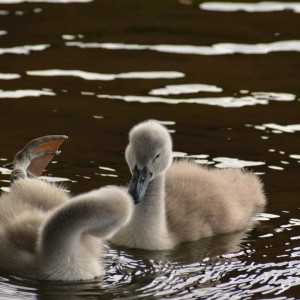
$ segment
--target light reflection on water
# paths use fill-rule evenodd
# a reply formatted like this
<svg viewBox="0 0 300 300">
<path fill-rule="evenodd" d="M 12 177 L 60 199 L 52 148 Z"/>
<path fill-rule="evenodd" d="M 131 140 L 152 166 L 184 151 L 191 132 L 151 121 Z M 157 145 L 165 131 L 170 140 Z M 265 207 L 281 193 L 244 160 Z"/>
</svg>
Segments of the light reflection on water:
<svg viewBox="0 0 300 300">
<path fill-rule="evenodd" d="M 271 43 L 249 44 L 225 43 L 220 43 L 209 46 L 183 45 L 170 45 L 166 44 L 152 45 L 126 44 L 122 43 L 95 43 L 73 42 L 66 42 L 66 46 L 75 46 L 81 48 L 87 49 L 100 48 L 110 50 L 148 50 L 166 53 L 182 54 L 191 55 L 212 55 L 247 54 L 267 54 L 273 52 L 284 52 L 289 51 L 296 52 L 300 52 L 300 40 L 290 40 L 288 41 L 279 41 Z"/>
<path fill-rule="evenodd" d="M 215 166 L 219 168 L 240 168 L 258 166 L 263 165 L 266 163 L 264 162 L 259 162 L 261 161 L 256 162 L 252 161 L 247 161 L 234 158 L 220 157 L 218 157 L 213 159 L 213 160 L 218 163 Z"/>
<path fill-rule="evenodd" d="M 160 119 L 174 137 L 174 157 L 192 160 L 201 165 L 220 168 L 249 168 L 261 177 L 266 186 L 269 203 L 266 212 L 255 216 L 253 227 L 244 232 L 183 244 L 171 251 L 145 251 L 120 248 L 109 245 L 104 247 L 105 277 L 91 282 L 69 283 L 35 282 L 0 273 L 0 299 L 151 299 L 155 298 L 164 299 L 295 299 L 300 294 L 295 288 L 300 285 L 300 269 L 298 181 L 300 157 L 298 138 L 299 87 L 297 80 L 297 61 L 300 50 L 300 44 L 296 26 L 293 33 L 289 21 L 299 10 L 299 2 L 245 3 L 207 2 L 200 4 L 182 6 L 177 3 L 196 4 L 189 0 L 169 2 L 138 3 L 132 0 L 127 8 L 127 1 L 117 4 L 109 1 L 73 0 L 0 0 L 1 4 L 12 4 L 0 12 L 0 18 L 5 21 L 0 31 L 2 61 L 0 98 L 2 126 L 1 153 L 12 154 L 23 139 L 65 130 L 73 139 L 63 150 L 63 156 L 56 165 L 58 176 L 45 172 L 44 179 L 57 182 L 73 193 L 109 184 L 126 185 L 130 179 L 124 157 L 127 134 L 132 125 L 147 118 Z M 9 169 L 0 165 L 1 191 L 9 192 Z M 283 13 L 249 14 L 244 12 L 282 11 L 291 10 Z M 131 16 L 137 7 L 139 18 L 133 22 Z M 220 30 L 217 19 L 217 15 L 226 26 Z M 125 15 L 114 15 L 104 14 L 121 11 Z M 245 25 L 242 17 L 253 18 Z M 262 16 L 264 24 L 257 29 L 255 24 L 260 24 Z M 245 11 L 231 14 L 224 11 Z M 147 23 L 148 16 L 153 14 L 153 19 Z M 25 97 L 21 102 L 10 100 Z M 276 33 L 281 31 L 280 42 Z M 8 159 L 0 158 L 4 165 Z"/>
<path fill-rule="evenodd" d="M 6 91 L 0 90 L 0 98 L 5 98 L 3 99 L 11 98 L 15 98 L 32 97 L 49 96 L 53 96 L 57 95 L 53 92 L 48 90 L 31 90 L 27 89 L 29 90 L 24 90 Z"/>
<path fill-rule="evenodd" d="M 42 44 L 40 45 L 30 45 L 18 46 L 7 48 L 0 48 L 0 55 L 7 54 L 16 54 L 27 55 L 31 53 L 33 51 L 43 51 L 51 46 L 48 44 Z"/>
<path fill-rule="evenodd" d="M 281 257 L 279 262 L 272 262 L 272 258 L 262 263 L 253 263 L 259 256 L 272 257 L 272 244 L 276 244 L 280 239 L 280 235 L 298 227 L 300 223 L 299 219 L 291 218 L 282 224 L 282 220 L 274 232 L 271 224 L 274 219 L 281 220 L 281 215 L 269 213 L 260 213 L 253 220 L 256 224 L 253 230 L 205 239 L 190 243 L 185 243 L 170 251 L 144 251 L 104 246 L 104 264 L 107 272 L 104 278 L 89 282 L 75 283 L 50 283 L 31 281 L 9 276 L 1 275 L 0 294 L 7 299 L 35 299 L 37 295 L 45 295 L 49 299 L 82 299 L 82 296 L 86 299 L 113 299 L 120 298 L 125 299 L 140 298 L 144 299 L 156 297 L 163 299 L 171 298 L 182 299 L 231 299 L 237 298 L 248 299 L 260 295 L 273 295 L 272 299 L 282 299 L 278 297 L 287 290 L 300 283 L 299 274 L 300 261 L 297 248 Z M 265 163 L 259 162 L 253 162 L 227 158 L 212 158 L 215 163 L 226 163 L 226 167 L 233 167 L 258 166 Z M 189 154 L 182 152 L 174 152 L 174 156 L 192 159 L 209 159 L 209 154 Z M 98 169 L 112 175 L 118 171 L 113 168 L 100 165 Z M 164 125 L 173 127 L 177 123 L 173 121 L 161 121 Z M 291 232 L 289 236 L 291 242 L 296 241 L 299 237 Z M 0 171 L 9 175 L 10 170 L 3 167 Z M 257 249 L 257 244 L 258 239 L 262 241 L 259 245 L 264 251 Z M 66 178 L 53 178 L 59 181 L 69 180 Z M 53 180 L 52 176 L 43 178 Z"/>
<path fill-rule="evenodd" d="M 97 168 L 99 168 L 101 172 L 107 172 L 105 173 L 95 173 L 95 175 L 97 175 L 105 177 L 120 177 L 117 174 L 115 169 L 108 167 L 100 166 Z"/>
<path fill-rule="evenodd" d="M 5 16 L 11 14 L 12 14 L 16 16 L 23 16 L 27 13 L 31 11 L 30 10 L 26 10 L 24 11 L 20 10 L 16 11 L 0 10 L 0 16 Z M 42 9 L 40 8 L 34 8 L 32 11 L 33 13 L 38 14 L 42 12 Z M 0 32 L 0 37 L 1 35 L 1 30 Z M 7 4 L 9 4 L 8 2 Z"/>
<path fill-rule="evenodd" d="M 188 98 L 181 99 L 175 98 L 165 98 L 152 96 L 116 95 L 104 95 L 98 94 L 97 97 L 104 99 L 122 100 L 126 102 L 154 103 L 175 104 L 200 104 L 224 107 L 228 108 L 258 105 L 266 105 L 271 101 L 292 101 L 296 100 L 296 96 L 288 93 L 282 93 L 252 92 L 249 96 L 233 97 Z M 118 79 L 157 79 L 180 78 L 186 76 L 182 73 L 173 71 L 169 72 L 132 72 L 117 74 L 104 74 L 73 70 L 48 70 L 44 71 L 26 71 L 27 74 L 33 76 L 70 76 L 79 77 L 86 80 L 97 80 L 108 81 Z M 204 92 L 221 92 L 222 88 L 203 84 L 199 85 L 171 85 L 161 89 L 154 89 L 149 92 L 150 95 L 161 95 L 165 96 L 174 94 L 174 95 Z M 24 90 L 6 91 L 0 90 L 0 98 L 18 98 L 29 97 L 54 96 L 57 94 L 50 89 L 45 88 L 42 90 Z M 257 129 L 274 128 L 273 132 L 277 131 L 292 132 L 299 130 L 299 124 L 283 126 L 269 123 L 261 126 L 256 126 Z M 0 74 L 0 79 L 17 79 L 21 77 L 17 74 Z M 94 96 L 95 92 L 82 91 L 80 95 L 87 96 Z M 100 119 L 104 116 L 94 116 L 95 119 Z M 241 94 L 245 93 L 241 90 Z"/>
<path fill-rule="evenodd" d="M 249 12 L 270 12 L 287 10 L 291 10 L 296 13 L 300 13 L 300 2 L 290 2 L 264 1 L 261 2 L 253 3 L 244 3 L 240 2 L 236 3 L 232 2 L 205 2 L 200 4 L 199 7 L 204 10 L 216 11 L 227 12 L 244 11 Z"/>
<path fill-rule="evenodd" d="M 210 164 L 214 164 L 214 167 L 221 168 L 238 168 L 251 167 L 264 165 L 266 164 L 265 162 L 257 161 L 250 161 L 242 160 L 237 158 L 221 157 L 217 157 L 210 159 L 209 160 L 209 155 L 205 154 L 196 154 L 188 155 L 187 153 L 183 152 L 174 151 L 173 153 L 173 157 L 178 158 L 186 158 L 190 160 L 194 160 L 196 163 L 205 165 Z"/>
<path fill-rule="evenodd" d="M 102 95 L 100 94 L 96 96 L 102 99 L 106 99 L 121 100 L 127 102 L 153 103 L 157 103 L 172 104 L 172 105 L 179 104 L 203 104 L 222 107 L 226 107 L 230 108 L 235 107 L 251 106 L 260 104 L 263 105 L 267 105 L 271 99 L 258 99 L 253 96 L 231 97 L 192 98 L 181 99 L 156 97 L 150 96 L 144 96 L 124 95 L 126 96 L 118 95 Z M 278 101 L 294 101 L 289 98 L 283 98 Z"/>
<path fill-rule="evenodd" d="M 163 71 L 141 72 L 132 72 L 116 74 L 105 74 L 75 70 L 59 70 L 55 69 L 53 70 L 29 71 L 26 72 L 27 75 L 32 76 L 72 76 L 81 78 L 87 80 L 99 80 L 108 81 L 118 79 L 165 79 L 180 78 L 186 76 L 182 72 L 168 71 Z"/>
<path fill-rule="evenodd" d="M 292 154 L 286 155 L 285 160 L 284 160 L 279 156 L 275 162 L 274 158 L 270 161 L 253 161 L 245 160 L 240 158 L 226 157 L 212 157 L 207 154 L 190 154 L 183 152 L 177 151 L 173 151 L 173 157 L 176 159 L 188 159 L 193 161 L 200 165 L 212 165 L 217 168 L 240 168 L 251 167 L 254 171 L 256 167 L 260 167 L 264 166 L 270 169 L 280 171 L 284 171 L 287 167 L 292 161 L 289 158 L 297 160 L 300 162 L 300 155 L 296 154 Z M 261 175 L 265 174 L 265 172 L 260 172 L 256 171 L 254 174 Z M 283 151 L 278 151 L 279 155 L 284 155 L 287 154 Z M 269 152 L 276 152 L 276 149 L 269 149 Z M 279 165 L 272 165 L 276 163 Z"/>
<path fill-rule="evenodd" d="M 300 161 L 300 154 L 291 154 L 290 157 L 294 159 L 299 159 Z"/>
<path fill-rule="evenodd" d="M 0 74 L 0 80 L 8 80 L 17 79 L 21 77 L 21 75 L 17 74 L 1 73 Z"/>
<path fill-rule="evenodd" d="M 0 0 L 0 3 L 3 4 L 11 4 L 26 3 L 53 3 L 60 4 L 77 3 L 88 3 L 93 1 L 95 0 Z"/>
<path fill-rule="evenodd" d="M 268 124 L 263 124 L 260 126 L 253 127 L 259 130 L 264 130 L 271 129 L 273 133 L 283 133 L 281 132 L 289 133 L 293 133 L 297 131 L 300 131 L 300 124 L 285 125 L 281 125 L 272 123 L 266 123 Z M 275 132 L 274 131 L 275 129 Z"/>
<path fill-rule="evenodd" d="M 296 99 L 296 96 L 292 94 L 288 93 L 283 93 L 265 92 L 252 92 L 251 94 L 257 98 L 258 99 L 263 99 L 279 101 L 292 101 Z"/>
<path fill-rule="evenodd" d="M 180 85 L 167 85 L 166 87 L 158 89 L 154 89 L 149 92 L 150 95 L 160 95 L 164 96 L 169 95 L 188 94 L 192 93 L 205 92 L 222 92 L 223 90 L 222 88 L 215 86 L 203 84 L 184 84 Z"/>
<path fill-rule="evenodd" d="M 176 250 L 170 251 L 139 253 L 129 250 L 116 250 L 106 246 L 104 258 L 107 273 L 102 280 L 77 284 L 67 284 L 55 283 L 47 284 L 14 278 L 4 278 L 2 288 L 3 295 L 32 299 L 35 293 L 44 294 L 53 299 L 62 299 L 68 295 L 68 299 L 79 299 L 83 296 L 88 299 L 95 297 L 102 299 L 114 297 L 124 299 L 141 298 L 146 299 L 156 297 L 162 299 L 173 296 L 182 299 L 240 299 L 251 299 L 260 295 L 268 296 L 273 295 L 271 299 L 289 299 L 280 295 L 293 286 L 298 285 L 300 280 L 300 261 L 296 259 L 299 247 L 293 247 L 293 256 L 281 257 L 279 262 L 268 261 L 254 264 L 251 260 L 260 255 L 244 241 L 247 236 L 246 232 L 219 238 L 217 240 L 205 239 L 195 248 L 189 243 L 182 245 Z M 271 246 L 278 237 L 273 235 L 262 239 L 264 246 Z M 183 250 L 187 254 L 188 260 L 178 263 L 177 252 L 182 254 Z M 279 216 L 266 215 L 265 222 Z M 268 254 L 270 248 L 266 247 L 264 252 Z M 291 227 L 299 224 L 290 223 Z M 242 242 L 242 246 L 238 245 Z"/>
</svg>

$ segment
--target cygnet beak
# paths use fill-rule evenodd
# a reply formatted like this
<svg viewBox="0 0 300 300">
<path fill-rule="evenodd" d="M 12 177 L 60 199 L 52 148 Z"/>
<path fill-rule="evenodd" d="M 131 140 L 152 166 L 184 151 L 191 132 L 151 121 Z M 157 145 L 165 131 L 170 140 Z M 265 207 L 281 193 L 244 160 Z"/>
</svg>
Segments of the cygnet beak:
<svg viewBox="0 0 300 300">
<path fill-rule="evenodd" d="M 149 183 L 151 178 L 151 174 L 148 168 L 146 167 L 145 167 L 140 170 L 139 170 L 136 165 L 133 171 L 132 178 L 129 187 L 128 192 L 132 197 L 134 201 L 135 205 L 136 204 L 140 203 L 143 199 Z"/>
</svg>

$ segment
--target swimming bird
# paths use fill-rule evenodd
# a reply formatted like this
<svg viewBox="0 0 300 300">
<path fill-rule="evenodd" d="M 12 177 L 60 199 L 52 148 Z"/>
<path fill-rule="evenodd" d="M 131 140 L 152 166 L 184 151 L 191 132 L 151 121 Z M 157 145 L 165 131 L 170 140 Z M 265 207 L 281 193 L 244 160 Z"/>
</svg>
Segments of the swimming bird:
<svg viewBox="0 0 300 300">
<path fill-rule="evenodd" d="M 114 186 L 97 189 L 71 198 L 61 187 L 37 178 L 29 178 L 40 172 L 49 161 L 49 157 L 59 153 L 56 149 L 65 137 L 61 136 L 48 136 L 34 140 L 15 156 L 14 169 L 11 175 L 12 184 L 10 192 L 2 194 L 0 198 L 0 269 L 16 275 L 34 279 L 72 281 L 93 279 L 104 274 L 104 269 L 101 262 L 101 252 L 102 240 L 115 233 L 115 231 L 130 219 L 133 204 L 131 198 L 125 190 Z M 28 169 L 35 170 L 30 175 Z M 31 167 L 33 162 L 35 168 Z"/>
<path fill-rule="evenodd" d="M 129 133 L 129 143 L 125 152 L 125 157 L 132 175 L 129 191 L 133 198 L 135 203 L 131 220 L 110 239 L 115 245 L 123 245 L 128 247 L 155 250 L 171 249 L 176 245 L 180 243 L 221 234 L 227 234 L 247 228 L 251 222 L 252 215 L 266 204 L 266 200 L 260 179 L 251 172 L 239 169 L 220 169 L 203 167 L 191 161 L 183 160 L 172 162 L 172 140 L 168 130 L 157 121 L 153 120 L 148 120 L 134 126 Z"/>
</svg>

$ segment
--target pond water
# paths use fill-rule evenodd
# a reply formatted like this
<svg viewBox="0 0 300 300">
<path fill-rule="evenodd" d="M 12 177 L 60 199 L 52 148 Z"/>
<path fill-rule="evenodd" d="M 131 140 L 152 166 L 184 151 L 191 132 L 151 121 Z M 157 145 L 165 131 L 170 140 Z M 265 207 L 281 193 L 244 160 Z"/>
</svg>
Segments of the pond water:
<svg viewBox="0 0 300 300">
<path fill-rule="evenodd" d="M 174 156 L 192 158 L 198 163 L 220 168 L 229 167 L 245 167 L 259 174 L 265 184 L 268 201 L 266 211 L 258 216 L 259 224 L 245 232 L 183 244 L 171 251 L 145 251 L 105 246 L 104 258 L 107 274 L 102 280 L 72 284 L 30 281 L 1 273 L 0 280 L 0 299 L 259 299 L 295 299 L 300 297 L 300 219 L 299 215 L 300 133 L 300 33 L 300 2 L 241 2 L 181 0 L 124 1 L 102 0 L 0 0 L 0 121 L 1 127 L 0 172 L 1 188 L 4 192 L 9 185 L 9 172 L 4 166 L 24 144 L 33 138 L 48 134 L 67 134 L 69 138 L 62 147 L 63 153 L 49 165 L 45 174 L 49 179 L 65 181 L 68 190 L 75 194 L 109 184 L 125 185 L 131 179 L 123 156 L 128 132 L 135 123 L 155 117 L 168 127 L 174 140 Z"/>
</svg>

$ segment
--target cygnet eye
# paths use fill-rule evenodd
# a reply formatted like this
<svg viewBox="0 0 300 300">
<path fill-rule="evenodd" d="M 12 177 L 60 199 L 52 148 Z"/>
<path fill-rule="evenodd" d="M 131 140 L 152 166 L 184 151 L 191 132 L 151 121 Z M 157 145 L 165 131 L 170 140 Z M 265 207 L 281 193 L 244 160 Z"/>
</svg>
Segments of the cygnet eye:
<svg viewBox="0 0 300 300">
<path fill-rule="evenodd" d="M 154 161 L 158 158 L 160 157 L 160 153 L 158 153 L 155 157 L 153 161 Z"/>
</svg>

